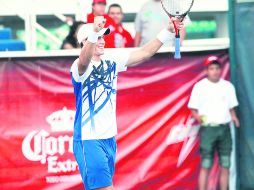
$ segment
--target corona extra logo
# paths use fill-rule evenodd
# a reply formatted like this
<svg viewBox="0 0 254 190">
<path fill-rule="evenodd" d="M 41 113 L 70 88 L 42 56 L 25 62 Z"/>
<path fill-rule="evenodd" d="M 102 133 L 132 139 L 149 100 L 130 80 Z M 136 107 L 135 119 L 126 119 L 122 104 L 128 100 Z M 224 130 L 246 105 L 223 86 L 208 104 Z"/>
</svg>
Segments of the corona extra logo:
<svg viewBox="0 0 254 190">
<path fill-rule="evenodd" d="M 66 153 L 73 153 L 72 147 L 73 143 L 73 137 L 66 134 L 57 136 L 57 137 L 53 136 L 48 132 L 43 129 L 39 131 L 37 130 L 32 131 L 26 135 L 22 143 L 22 151 L 24 156 L 29 160 L 34 162 L 38 161 L 42 164 L 48 164 L 48 172 L 50 173 L 69 172 L 77 170 L 77 163 L 69 159 L 62 161 L 57 160 Z M 76 112 L 72 110 L 67 110 L 66 106 L 63 109 L 52 113 L 46 119 L 47 123 L 51 126 L 51 132 L 65 132 L 69 132 L 73 130 L 73 124 L 75 113 Z"/>
<path fill-rule="evenodd" d="M 73 131 L 73 126 L 75 115 L 75 111 L 71 110 L 67 110 L 67 109 L 65 106 L 62 110 L 54 112 L 46 118 L 46 120 L 49 124 L 51 126 L 51 130 L 52 132 L 67 131 Z"/>
</svg>

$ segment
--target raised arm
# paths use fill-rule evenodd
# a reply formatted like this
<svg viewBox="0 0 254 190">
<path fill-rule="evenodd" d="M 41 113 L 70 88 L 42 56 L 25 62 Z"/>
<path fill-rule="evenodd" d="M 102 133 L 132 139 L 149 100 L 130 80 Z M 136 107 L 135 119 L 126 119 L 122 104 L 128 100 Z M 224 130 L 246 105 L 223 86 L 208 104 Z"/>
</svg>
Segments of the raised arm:
<svg viewBox="0 0 254 190">
<path fill-rule="evenodd" d="M 170 32 L 173 33 L 175 32 L 173 24 L 170 22 L 169 26 L 161 31 L 158 35 L 157 38 L 149 42 L 139 49 L 131 53 L 128 61 L 126 65 L 127 66 L 133 66 L 139 64 L 153 56 L 167 40 L 170 34 Z M 180 20 L 176 20 L 176 24 L 178 28 L 179 29 L 181 29 L 183 27 L 183 23 L 180 22 Z"/>
<path fill-rule="evenodd" d="M 146 60 L 147 60 L 151 57 L 159 50 L 163 43 L 159 40 L 157 39 L 155 39 L 145 45 L 141 48 L 140 49 L 135 51 L 131 53 L 128 61 L 126 66 L 133 66 L 141 63 Z"/>
<path fill-rule="evenodd" d="M 80 75 L 84 74 L 93 56 L 95 50 L 95 46 L 98 39 L 98 35 L 97 33 L 104 27 L 106 20 L 103 16 L 99 16 L 94 18 L 94 29 L 93 33 L 89 34 L 88 33 L 88 38 L 82 39 L 82 42 L 83 46 L 81 50 L 81 52 L 79 56 L 78 68 L 79 74 Z M 84 36 L 86 36 L 85 33 Z"/>
</svg>

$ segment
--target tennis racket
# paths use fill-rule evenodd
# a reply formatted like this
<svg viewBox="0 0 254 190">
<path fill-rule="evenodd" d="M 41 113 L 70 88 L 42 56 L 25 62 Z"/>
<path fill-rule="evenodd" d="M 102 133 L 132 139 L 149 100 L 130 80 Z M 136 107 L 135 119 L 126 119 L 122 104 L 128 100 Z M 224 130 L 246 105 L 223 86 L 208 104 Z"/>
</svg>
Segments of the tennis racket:
<svg viewBox="0 0 254 190">
<path fill-rule="evenodd" d="M 171 20 L 174 26 L 175 30 L 175 53 L 174 58 L 177 59 L 181 59 L 180 44 L 181 46 L 180 36 L 180 32 L 177 27 L 176 22 L 175 24 L 174 18 L 180 19 L 181 21 L 182 22 L 187 14 L 189 13 L 193 5 L 194 1 L 195 0 L 161 0 L 162 7 Z"/>
</svg>

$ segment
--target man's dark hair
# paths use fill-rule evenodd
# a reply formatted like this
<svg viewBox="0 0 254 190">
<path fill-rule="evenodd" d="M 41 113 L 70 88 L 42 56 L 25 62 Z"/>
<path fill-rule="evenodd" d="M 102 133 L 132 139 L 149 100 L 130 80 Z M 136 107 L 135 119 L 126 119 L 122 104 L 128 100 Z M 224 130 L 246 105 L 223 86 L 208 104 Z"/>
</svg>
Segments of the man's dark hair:
<svg viewBox="0 0 254 190">
<path fill-rule="evenodd" d="M 210 63 L 209 64 L 207 67 L 207 68 L 212 65 L 218 65 L 221 69 L 222 66 L 220 62 L 215 60 Z"/>
<path fill-rule="evenodd" d="M 114 7 L 119 8 L 120 8 L 121 12 L 122 13 L 123 13 L 122 8 L 119 4 L 113 3 L 115 4 L 111 4 L 108 9 L 108 15 L 110 10 L 110 9 Z"/>
</svg>

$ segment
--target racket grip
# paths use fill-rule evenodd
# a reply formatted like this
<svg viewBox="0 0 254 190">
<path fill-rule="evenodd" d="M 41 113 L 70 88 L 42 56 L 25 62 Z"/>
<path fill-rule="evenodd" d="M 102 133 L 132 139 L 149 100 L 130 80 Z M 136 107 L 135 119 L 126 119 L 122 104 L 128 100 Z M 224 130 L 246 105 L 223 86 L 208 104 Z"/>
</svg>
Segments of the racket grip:
<svg viewBox="0 0 254 190">
<path fill-rule="evenodd" d="M 181 59 L 180 46 L 181 42 L 180 37 L 176 37 L 175 40 L 175 53 L 174 58 L 177 59 Z"/>
</svg>

